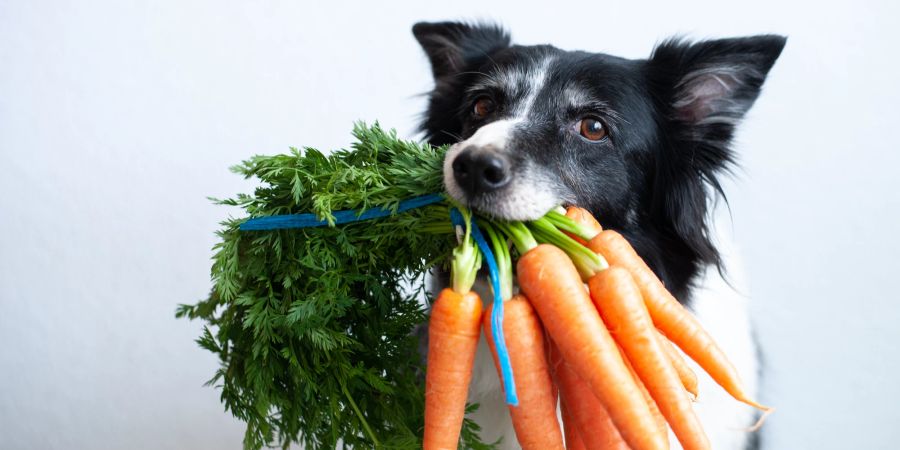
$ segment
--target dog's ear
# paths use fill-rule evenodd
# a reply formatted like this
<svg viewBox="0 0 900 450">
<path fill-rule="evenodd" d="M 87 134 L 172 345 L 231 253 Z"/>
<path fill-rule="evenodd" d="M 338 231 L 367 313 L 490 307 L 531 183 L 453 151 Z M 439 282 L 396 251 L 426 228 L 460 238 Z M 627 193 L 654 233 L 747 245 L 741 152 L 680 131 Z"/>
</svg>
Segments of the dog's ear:
<svg viewBox="0 0 900 450">
<path fill-rule="evenodd" d="M 669 105 L 675 119 L 689 126 L 701 126 L 713 124 L 734 125 L 753 104 L 768 73 L 785 46 L 786 37 L 774 35 L 762 35 L 751 37 L 714 40 L 690 43 L 677 39 L 668 40 L 657 47 L 650 59 L 653 76 L 669 94 Z M 703 138 L 702 131 L 712 131 L 704 127 L 696 137 Z"/>
<path fill-rule="evenodd" d="M 680 239 L 697 260 L 710 263 L 719 263 L 719 255 L 710 241 L 706 222 L 710 188 L 723 194 L 717 175 L 728 169 L 735 159 L 730 147 L 735 128 L 758 96 L 766 76 L 785 46 L 786 37 L 773 35 L 704 41 L 693 43 L 678 39 L 666 41 L 657 47 L 648 61 L 647 75 L 653 91 L 666 118 L 665 131 L 669 149 L 657 162 L 654 186 L 654 214 Z"/>
<path fill-rule="evenodd" d="M 510 43 L 510 35 L 498 25 L 492 24 L 469 24 L 457 22 L 445 22 L 433 23 L 421 22 L 415 24 L 412 29 L 413 34 L 424 50 L 430 60 L 434 77 L 438 79 L 461 72 L 475 66 L 479 65 L 497 51 L 509 47 Z"/>
</svg>

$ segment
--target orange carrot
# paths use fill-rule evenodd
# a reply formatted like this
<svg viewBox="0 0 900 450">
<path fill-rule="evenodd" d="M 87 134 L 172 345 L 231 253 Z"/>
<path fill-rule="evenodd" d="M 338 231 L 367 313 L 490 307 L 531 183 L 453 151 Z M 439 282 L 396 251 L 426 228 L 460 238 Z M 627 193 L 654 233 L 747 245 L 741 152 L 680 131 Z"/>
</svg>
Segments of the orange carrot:
<svg viewBox="0 0 900 450">
<path fill-rule="evenodd" d="M 545 347 L 547 354 L 547 360 L 550 365 L 550 372 L 553 383 L 557 393 L 560 411 L 560 417 L 562 422 L 564 435 L 564 442 L 567 450 L 577 449 L 584 450 L 584 445 L 579 435 L 577 424 L 572 416 L 560 391 L 559 385 L 559 381 L 556 374 L 556 366 L 562 362 L 561 356 L 558 355 L 559 351 L 551 339 L 545 334 Z"/>
<path fill-rule="evenodd" d="M 653 322 L 662 333 L 696 362 L 721 386 L 736 399 L 749 405 L 765 410 L 771 409 L 751 400 L 744 389 L 737 371 L 713 339 L 702 327 L 695 317 L 678 302 L 635 251 L 624 237 L 612 230 L 605 230 L 589 242 L 588 248 L 604 256 L 609 264 L 624 268 L 630 272 L 638 286 Z"/>
<path fill-rule="evenodd" d="M 582 208 L 575 206 L 571 206 L 566 209 L 566 216 L 573 220 L 587 229 L 592 231 L 596 235 L 603 231 L 602 226 L 590 212 Z M 567 233 L 576 240 L 585 245 L 586 241 L 578 237 Z"/>
<path fill-rule="evenodd" d="M 557 389 L 561 420 L 563 425 L 564 437 L 564 442 L 567 450 L 584 450 L 585 446 L 579 434 L 578 427 L 567 405 L 560 392 L 559 381 L 556 373 L 557 367 L 562 361 L 561 356 L 558 356 L 558 350 L 550 338 L 545 333 L 545 347 L 547 351 L 547 359 L 550 365 L 550 372 L 554 385 Z"/>
<path fill-rule="evenodd" d="M 544 335 L 540 322 L 531 305 L 522 295 L 516 295 L 504 303 L 503 328 L 513 370 L 519 401 L 519 406 L 509 406 L 511 416 L 517 439 L 524 450 L 560 450 L 564 449 L 561 433 L 556 413 L 556 402 L 544 345 Z M 499 372 L 500 369 L 492 337 L 491 322 L 492 304 L 485 313 L 483 323 L 485 334 Z"/>
<path fill-rule="evenodd" d="M 643 450 L 667 448 L 666 436 L 659 431 L 654 421 L 639 389 L 628 370 L 609 332 L 604 325 L 583 284 L 577 269 L 566 253 L 553 245 L 541 244 L 526 252 L 517 263 L 519 284 L 522 291 L 532 303 L 548 332 L 558 346 L 563 357 L 581 378 L 586 381 L 595 395 L 607 409 L 612 419 L 625 441 L 635 450 Z"/>
<path fill-rule="evenodd" d="M 610 329 L 615 340 L 620 345 L 631 364 L 669 424 L 685 450 L 705 450 L 710 448 L 709 442 L 687 396 L 679 378 L 658 338 L 639 289 L 626 269 L 612 266 L 608 269 L 597 273 L 589 282 L 591 296 L 598 308 L 604 321 Z"/>
<path fill-rule="evenodd" d="M 624 351 L 620 345 L 619 349 L 622 354 L 629 371 L 641 390 L 645 400 L 648 404 L 654 419 L 656 421 L 658 428 L 668 435 L 668 428 L 666 420 L 659 408 L 644 384 L 625 355 Z"/>
<path fill-rule="evenodd" d="M 423 447 L 427 450 L 457 449 L 459 436 L 464 417 L 467 396 L 480 330 L 479 326 L 482 312 L 482 302 L 474 290 L 462 295 L 447 287 L 439 295 L 433 306 L 429 326 L 428 357 L 426 375 L 425 406 L 425 423 Z"/>
<path fill-rule="evenodd" d="M 679 351 L 662 333 L 657 330 L 657 335 L 680 379 L 685 389 L 692 395 L 695 400 L 698 396 L 698 379 L 696 375 L 684 359 Z"/>
<path fill-rule="evenodd" d="M 563 413 L 568 413 L 578 440 L 583 447 L 588 450 L 630 450 L 606 409 L 592 391 L 590 386 L 576 374 L 574 370 L 567 364 L 558 350 L 551 354 L 551 363 L 555 379 L 560 389 L 561 400 L 566 407 Z"/>
<path fill-rule="evenodd" d="M 548 364 L 548 370 L 551 376 L 551 384 L 553 403 L 555 405 L 559 405 L 560 401 L 560 396 L 559 389 L 557 383 L 553 379 L 553 369 L 549 366 L 551 359 L 551 351 L 554 350 L 558 352 L 558 350 L 552 349 L 552 342 L 547 334 L 543 333 L 543 340 L 545 352 L 545 360 Z"/>
<path fill-rule="evenodd" d="M 566 449 L 569 450 L 585 450 L 586 448 L 579 434 L 580 433 L 574 419 L 571 415 L 564 400 L 560 400 L 560 408 L 563 425 Z"/>
</svg>

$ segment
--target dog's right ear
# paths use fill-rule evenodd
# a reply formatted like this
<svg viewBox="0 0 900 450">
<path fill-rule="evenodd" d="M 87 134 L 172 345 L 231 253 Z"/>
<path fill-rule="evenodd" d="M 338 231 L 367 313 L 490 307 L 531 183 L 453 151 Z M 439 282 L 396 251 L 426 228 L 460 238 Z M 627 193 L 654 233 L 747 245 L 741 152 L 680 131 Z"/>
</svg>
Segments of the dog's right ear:
<svg viewBox="0 0 900 450">
<path fill-rule="evenodd" d="M 430 61 L 435 79 L 439 79 L 468 70 L 472 67 L 476 67 L 489 58 L 491 54 L 499 50 L 509 47 L 510 43 L 510 37 L 507 31 L 495 24 L 469 24 L 457 22 L 441 22 L 435 23 L 421 22 L 415 24 L 412 29 L 413 34 L 424 50 Z"/>
</svg>

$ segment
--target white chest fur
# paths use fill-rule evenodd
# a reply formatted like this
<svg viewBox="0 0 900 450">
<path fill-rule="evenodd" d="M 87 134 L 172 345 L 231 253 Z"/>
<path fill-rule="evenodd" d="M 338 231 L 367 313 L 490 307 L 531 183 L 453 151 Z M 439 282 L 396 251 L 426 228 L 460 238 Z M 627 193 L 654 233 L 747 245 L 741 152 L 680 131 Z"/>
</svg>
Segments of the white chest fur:
<svg viewBox="0 0 900 450">
<path fill-rule="evenodd" d="M 710 334 L 716 339 L 738 370 L 750 395 L 756 396 L 758 385 L 758 358 L 752 335 L 747 305 L 746 290 L 742 281 L 742 267 L 737 255 L 727 243 L 719 243 L 727 269 L 730 285 L 712 268 L 707 269 L 697 284 L 692 296 L 691 309 Z M 755 421 L 755 410 L 732 399 L 701 370 L 694 365 L 694 369 L 700 379 L 699 396 L 695 409 L 710 439 L 713 450 L 744 450 L 750 437 L 745 430 Z M 470 391 L 470 401 L 479 403 L 481 407 L 472 418 L 482 426 L 484 441 L 490 442 L 503 437 L 502 449 L 514 449 L 518 448 L 499 380 L 486 343 L 482 337 L 478 350 Z M 485 301 L 489 302 L 491 298 L 487 284 L 480 280 L 476 285 L 476 289 Z M 681 448 L 670 432 L 672 450 Z"/>
</svg>

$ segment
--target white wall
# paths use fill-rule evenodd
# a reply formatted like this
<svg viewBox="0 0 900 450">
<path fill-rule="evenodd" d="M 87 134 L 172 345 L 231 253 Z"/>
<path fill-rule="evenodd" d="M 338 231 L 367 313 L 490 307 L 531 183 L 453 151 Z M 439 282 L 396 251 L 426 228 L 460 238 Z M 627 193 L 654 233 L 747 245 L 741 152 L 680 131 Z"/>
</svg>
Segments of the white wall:
<svg viewBox="0 0 900 450">
<path fill-rule="evenodd" d="M 459 1 L 427 6 L 420 2 L 321 2 L 309 7 L 298 1 L 235 2 L 211 1 L 143 2 L 86 0 L 66 2 L 0 0 L 0 415 L 0 449 L 240 448 L 242 426 L 221 409 L 216 390 L 202 387 L 217 362 L 193 343 L 200 325 L 173 319 L 174 305 L 203 297 L 209 288 L 208 269 L 214 230 L 227 211 L 210 205 L 205 196 L 227 196 L 249 187 L 226 168 L 253 153 L 277 153 L 294 144 L 330 148 L 347 144 L 352 120 L 376 119 L 410 137 L 431 81 L 427 64 L 408 29 L 420 19 L 495 18 L 510 26 L 518 43 L 544 43 L 642 58 L 657 40 L 677 32 L 699 37 L 775 32 L 790 35 L 788 45 L 737 140 L 745 169 L 729 188 L 735 234 L 744 251 L 752 285 L 754 317 L 766 355 L 765 401 L 780 407 L 765 427 L 767 449 L 889 449 L 900 443 L 900 350 L 900 307 L 896 293 L 900 189 L 895 174 L 900 162 L 896 134 L 900 96 L 896 51 L 900 38 L 897 2 L 812 2 L 804 6 L 783 1 L 755 0 L 730 5 L 717 1 L 539 3 Z"/>
</svg>

